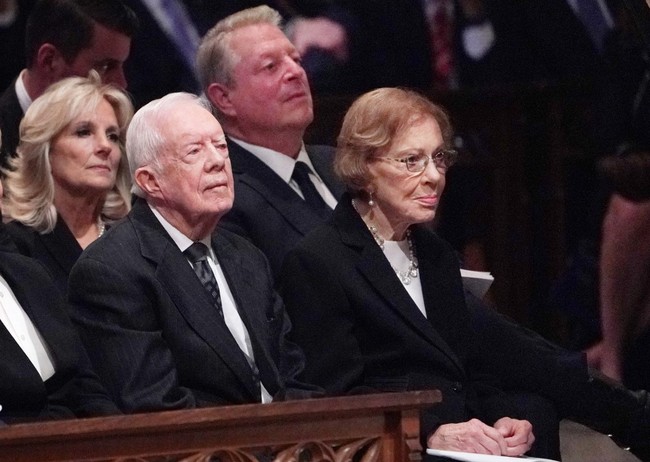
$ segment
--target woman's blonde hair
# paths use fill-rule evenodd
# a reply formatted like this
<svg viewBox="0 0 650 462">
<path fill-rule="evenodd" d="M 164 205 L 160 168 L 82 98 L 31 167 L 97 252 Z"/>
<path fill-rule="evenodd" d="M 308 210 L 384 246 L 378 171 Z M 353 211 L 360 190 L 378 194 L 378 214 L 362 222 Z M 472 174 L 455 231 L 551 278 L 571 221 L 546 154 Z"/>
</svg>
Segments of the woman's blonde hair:
<svg viewBox="0 0 650 462">
<path fill-rule="evenodd" d="M 439 125 L 445 146 L 451 144 L 452 128 L 450 120 L 445 110 L 417 92 L 400 88 L 379 88 L 363 94 L 354 101 L 345 115 L 338 138 L 334 167 L 335 171 L 353 195 L 357 195 L 367 187 L 370 181 L 370 173 L 368 167 L 369 160 L 377 155 L 378 151 L 390 148 L 395 137 L 416 120 L 426 117 L 432 117 Z"/>
<path fill-rule="evenodd" d="M 53 84 L 31 104 L 20 124 L 20 143 L 15 157 L 9 161 L 9 168 L 4 170 L 5 197 L 3 203 L 3 211 L 8 218 L 18 221 L 43 233 L 52 232 L 58 219 L 54 203 L 55 192 L 49 156 L 52 142 L 61 131 L 76 118 L 85 113 L 94 111 L 104 99 L 114 108 L 120 132 L 120 157 L 115 186 L 107 193 L 101 212 L 102 218 L 109 222 L 122 218 L 129 212 L 131 203 L 130 190 L 131 182 L 126 155 L 124 151 L 124 139 L 127 127 L 133 114 L 133 106 L 128 96 L 121 90 L 111 85 L 102 84 L 99 75 L 96 71 L 91 71 L 88 77 L 70 77 Z"/>
</svg>

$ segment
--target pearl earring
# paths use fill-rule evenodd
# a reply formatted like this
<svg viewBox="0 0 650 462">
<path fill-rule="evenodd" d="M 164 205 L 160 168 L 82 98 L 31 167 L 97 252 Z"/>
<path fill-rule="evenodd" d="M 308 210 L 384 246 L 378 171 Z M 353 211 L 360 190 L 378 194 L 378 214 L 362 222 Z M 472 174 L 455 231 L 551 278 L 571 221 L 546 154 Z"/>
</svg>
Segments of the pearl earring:
<svg viewBox="0 0 650 462">
<path fill-rule="evenodd" d="M 368 204 L 371 208 L 375 206 L 375 201 L 374 203 L 372 192 L 371 193 L 370 191 L 369 196 Z"/>
</svg>

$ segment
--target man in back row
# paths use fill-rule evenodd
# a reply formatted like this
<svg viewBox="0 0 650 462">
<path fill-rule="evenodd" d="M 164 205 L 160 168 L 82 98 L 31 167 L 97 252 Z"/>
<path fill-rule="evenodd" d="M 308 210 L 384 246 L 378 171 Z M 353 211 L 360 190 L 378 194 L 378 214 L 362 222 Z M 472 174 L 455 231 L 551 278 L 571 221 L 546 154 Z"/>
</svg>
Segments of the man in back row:
<svg viewBox="0 0 650 462">
<path fill-rule="evenodd" d="M 27 66 L 0 97 L 0 129 L 2 133 L 2 146 L 0 152 L 0 166 L 6 166 L 7 157 L 14 156 L 19 142 L 19 124 L 32 101 L 42 94 L 49 85 L 68 76 L 86 76 L 92 68 L 101 75 L 103 81 L 125 89 L 127 84 L 122 67 L 129 55 L 132 37 L 138 26 L 136 14 L 119 0 L 39 0 L 31 12 L 26 26 L 25 41 Z"/>
<path fill-rule="evenodd" d="M 251 240 L 267 257 L 274 275 L 278 272 L 285 255 L 303 236 L 328 217 L 344 189 L 332 172 L 333 148 L 328 146 L 304 146 L 303 139 L 305 131 L 313 119 L 313 107 L 309 84 L 297 50 L 280 29 L 281 15 L 267 6 L 260 6 L 235 13 L 219 22 L 204 36 L 197 55 L 198 74 L 204 92 L 211 102 L 227 136 L 235 182 L 235 201 L 232 210 L 224 217 L 223 226 Z"/>
</svg>

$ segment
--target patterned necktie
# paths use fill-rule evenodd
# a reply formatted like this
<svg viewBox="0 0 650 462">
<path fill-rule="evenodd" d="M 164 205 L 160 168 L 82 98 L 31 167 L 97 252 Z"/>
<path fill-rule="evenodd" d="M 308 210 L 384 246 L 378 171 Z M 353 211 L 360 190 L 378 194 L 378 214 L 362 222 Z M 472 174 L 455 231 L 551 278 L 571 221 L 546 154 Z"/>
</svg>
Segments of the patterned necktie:
<svg viewBox="0 0 650 462">
<path fill-rule="evenodd" d="M 212 299 L 215 307 L 222 318 L 223 318 L 223 312 L 222 308 L 219 288 L 215 277 L 209 265 L 207 258 L 209 251 L 208 247 L 204 244 L 200 242 L 194 242 L 190 247 L 183 252 L 186 257 L 190 260 L 196 274 Z"/>
<path fill-rule="evenodd" d="M 292 174 L 292 178 L 298 185 L 304 197 L 304 199 L 311 208 L 322 217 L 325 218 L 330 214 L 332 210 L 326 203 L 314 185 L 309 175 L 311 171 L 308 165 L 301 161 L 297 161 Z"/>
<path fill-rule="evenodd" d="M 426 10 L 430 28 L 430 37 L 431 41 L 433 77 L 436 87 L 444 89 L 449 89 L 452 85 L 452 75 L 454 66 L 453 55 L 453 27 L 452 20 L 446 0 L 428 0 Z"/>
</svg>

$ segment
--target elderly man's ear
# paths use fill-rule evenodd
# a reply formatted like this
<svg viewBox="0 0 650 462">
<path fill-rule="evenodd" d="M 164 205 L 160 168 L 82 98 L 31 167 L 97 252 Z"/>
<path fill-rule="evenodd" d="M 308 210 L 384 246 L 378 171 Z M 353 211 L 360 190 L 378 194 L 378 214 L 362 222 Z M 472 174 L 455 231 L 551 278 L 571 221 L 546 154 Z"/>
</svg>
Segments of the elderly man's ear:
<svg viewBox="0 0 650 462">
<path fill-rule="evenodd" d="M 156 177 L 146 166 L 140 168 L 135 171 L 134 178 L 135 183 L 139 186 L 141 190 L 145 192 L 149 197 L 155 197 L 159 196 L 160 191 L 160 187 Z"/>
<path fill-rule="evenodd" d="M 222 84 L 217 83 L 213 83 L 208 86 L 207 95 L 212 104 L 223 114 L 229 116 L 236 116 L 236 111 L 230 99 L 230 90 Z"/>
</svg>

